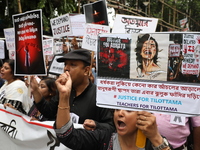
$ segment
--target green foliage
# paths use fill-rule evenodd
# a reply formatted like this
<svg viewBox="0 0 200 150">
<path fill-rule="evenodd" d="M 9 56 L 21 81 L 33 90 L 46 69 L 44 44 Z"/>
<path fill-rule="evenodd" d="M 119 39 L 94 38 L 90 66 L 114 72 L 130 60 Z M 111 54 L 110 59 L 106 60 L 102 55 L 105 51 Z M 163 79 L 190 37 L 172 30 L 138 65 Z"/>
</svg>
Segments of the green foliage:
<svg viewBox="0 0 200 150">
<path fill-rule="evenodd" d="M 38 3 L 37 7 L 40 9 L 44 8 L 47 1 L 48 0 L 42 0 Z"/>
<path fill-rule="evenodd" d="M 43 27 L 44 33 L 49 34 L 51 33 L 50 24 L 50 19 L 56 17 L 56 10 L 58 15 L 66 14 L 67 13 L 71 13 L 76 11 L 76 3 L 72 0 L 21 0 L 21 4 L 22 12 L 24 12 L 38 9 L 42 9 L 43 25 Z M 4 1 L 0 1 L 0 9 L 2 10 L 0 14 L 0 36 L 2 37 L 3 28 L 8 28 L 13 27 L 12 19 L 12 15 L 17 14 L 19 13 L 18 6 L 18 1 L 16 0 L 2 0 Z M 6 17 L 5 15 L 5 9 L 7 5 L 9 12 L 9 13 Z"/>
<path fill-rule="evenodd" d="M 145 7 L 143 3 L 143 2 L 148 1 L 150 2 L 150 11 L 151 9 L 149 16 L 161 19 L 163 19 L 165 22 L 172 23 L 174 18 L 173 13 L 174 13 L 173 8 L 174 8 L 178 11 L 175 17 L 176 17 L 176 25 L 179 26 L 178 21 L 184 18 L 188 16 L 187 15 L 191 17 L 191 19 L 189 19 L 190 25 L 190 29 L 193 31 L 199 31 L 200 29 L 200 12 L 199 14 L 200 6 L 200 1 L 198 0 L 142 0 L 120 0 L 124 5 L 125 1 L 127 5 L 132 8 L 136 9 L 137 8 L 144 12 L 145 12 Z M 77 13 L 78 7 L 77 9 L 77 4 L 78 0 L 21 0 L 21 4 L 22 12 L 24 12 L 37 9 L 42 9 L 43 19 L 43 25 L 44 33 L 47 34 L 51 34 L 50 21 L 50 19 L 67 13 Z M 0 36 L 2 37 L 3 28 L 8 28 L 13 27 L 12 19 L 12 15 L 17 14 L 19 13 L 18 6 L 18 0 L 0 0 L 0 11 L 1 9 L 0 18 Z M 81 6 L 89 2 L 86 0 L 81 0 Z M 131 13 L 129 12 L 122 11 L 120 10 L 121 13 L 131 15 Z M 163 6 L 162 2 L 163 2 L 168 5 L 164 5 L 163 10 L 163 17 L 162 14 L 162 6 Z M 8 10 L 8 12 L 6 16 L 5 14 L 5 10 L 7 6 Z M 81 12 L 83 12 L 83 8 L 80 8 Z"/>
</svg>

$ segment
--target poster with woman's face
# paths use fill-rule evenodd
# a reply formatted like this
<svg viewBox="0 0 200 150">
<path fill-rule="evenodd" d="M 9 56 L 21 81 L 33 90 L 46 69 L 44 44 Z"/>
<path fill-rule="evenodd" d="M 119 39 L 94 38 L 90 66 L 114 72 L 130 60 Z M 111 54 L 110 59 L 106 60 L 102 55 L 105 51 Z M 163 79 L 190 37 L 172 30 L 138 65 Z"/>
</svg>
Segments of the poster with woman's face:
<svg viewBox="0 0 200 150">
<path fill-rule="evenodd" d="M 167 74 L 168 56 L 168 49 L 170 41 L 169 40 L 169 35 L 167 34 L 134 34 L 132 38 L 132 47 L 130 59 L 130 77 L 131 79 L 152 80 L 159 80 L 166 81 L 167 79 Z"/>
</svg>

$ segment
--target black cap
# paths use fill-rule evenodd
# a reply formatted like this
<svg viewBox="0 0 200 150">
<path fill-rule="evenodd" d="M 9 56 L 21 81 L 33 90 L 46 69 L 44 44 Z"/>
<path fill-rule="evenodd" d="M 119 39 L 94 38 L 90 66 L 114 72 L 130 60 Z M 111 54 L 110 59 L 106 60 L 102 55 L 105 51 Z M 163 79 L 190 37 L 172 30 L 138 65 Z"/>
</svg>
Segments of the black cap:
<svg viewBox="0 0 200 150">
<path fill-rule="evenodd" d="M 57 62 L 64 62 L 66 60 L 81 60 L 89 64 L 91 64 L 91 55 L 90 51 L 83 49 L 75 49 L 77 50 L 73 50 L 67 53 L 62 57 L 57 59 Z"/>
</svg>

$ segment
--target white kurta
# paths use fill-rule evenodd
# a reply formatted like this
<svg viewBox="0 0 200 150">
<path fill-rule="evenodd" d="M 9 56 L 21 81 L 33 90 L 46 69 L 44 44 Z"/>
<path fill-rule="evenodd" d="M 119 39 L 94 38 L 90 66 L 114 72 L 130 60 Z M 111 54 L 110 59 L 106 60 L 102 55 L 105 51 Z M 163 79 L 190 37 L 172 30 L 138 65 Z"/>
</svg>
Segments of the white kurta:
<svg viewBox="0 0 200 150">
<path fill-rule="evenodd" d="M 0 104 L 2 104 L 2 101 L 5 97 L 8 100 L 13 100 L 21 102 L 24 110 L 28 113 L 28 111 L 29 111 L 32 104 L 32 103 L 29 96 L 28 91 L 28 89 L 24 82 L 20 80 L 16 80 L 11 83 L 9 84 L 8 85 L 6 81 L 5 83 L 0 89 Z"/>
</svg>

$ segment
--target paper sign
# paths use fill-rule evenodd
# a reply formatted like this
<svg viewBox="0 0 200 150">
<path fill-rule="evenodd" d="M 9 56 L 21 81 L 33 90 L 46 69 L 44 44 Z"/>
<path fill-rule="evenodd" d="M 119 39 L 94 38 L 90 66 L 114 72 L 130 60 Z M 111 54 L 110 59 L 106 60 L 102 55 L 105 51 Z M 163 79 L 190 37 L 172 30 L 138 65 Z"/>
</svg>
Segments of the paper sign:
<svg viewBox="0 0 200 150">
<path fill-rule="evenodd" d="M 15 34 L 14 36 L 15 32 L 14 34 L 14 28 L 6 28 L 8 29 L 4 29 L 4 34 L 6 41 L 6 45 L 8 50 L 15 50 Z"/>
<path fill-rule="evenodd" d="M 53 53 L 53 39 L 46 39 L 44 40 L 43 41 L 43 47 L 44 55 L 52 55 Z"/>
<path fill-rule="evenodd" d="M 52 19 L 50 20 L 52 31 L 53 37 L 58 37 L 56 38 L 63 37 L 69 35 L 73 34 L 72 33 L 71 24 L 69 14 L 66 14 Z"/>
<path fill-rule="evenodd" d="M 116 16 L 112 31 L 112 33 L 129 33 L 127 34 L 136 33 L 148 33 L 155 32 L 156 30 L 158 19 L 154 18 L 140 17 L 136 16 L 126 15 L 116 14 Z"/>
<path fill-rule="evenodd" d="M 85 29 L 85 33 L 83 38 L 82 47 L 83 48 L 94 51 L 97 51 L 98 38 L 98 34 L 103 33 L 110 33 L 110 27 L 108 26 L 103 25 L 91 24 L 86 24 Z"/>
</svg>

